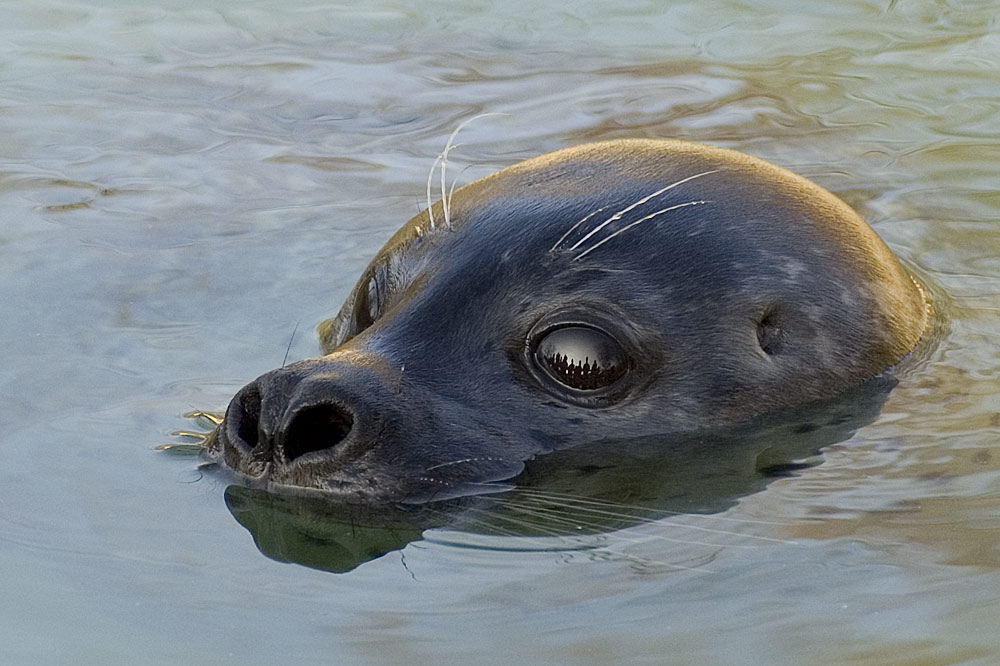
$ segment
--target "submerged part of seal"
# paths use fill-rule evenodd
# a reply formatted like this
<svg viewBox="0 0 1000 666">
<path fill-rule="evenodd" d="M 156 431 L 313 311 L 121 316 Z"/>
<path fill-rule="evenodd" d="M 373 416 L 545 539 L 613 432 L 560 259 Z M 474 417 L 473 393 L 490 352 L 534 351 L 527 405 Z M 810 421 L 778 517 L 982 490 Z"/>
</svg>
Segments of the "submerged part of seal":
<svg viewBox="0 0 1000 666">
<path fill-rule="evenodd" d="M 929 308 L 923 292 L 871 228 L 838 198 L 809 181 L 766 162 L 733 151 L 676 141 L 630 140 L 582 145 L 523 161 L 455 191 L 401 227 L 372 261 L 336 318 L 320 326 L 324 354 L 259 376 L 235 396 L 208 450 L 232 469 L 269 487 L 313 488 L 341 501 L 420 502 L 501 490 L 535 456 L 586 444 L 660 437 L 665 447 L 698 440 L 669 436 L 742 421 L 758 414 L 834 396 L 895 365 L 916 346 L 929 321 Z"/>
<path fill-rule="evenodd" d="M 336 503 L 323 496 L 304 497 L 233 485 L 226 487 L 225 503 L 235 519 L 248 530 L 259 550 L 270 558 L 334 572 L 344 572 L 426 536 L 424 530 L 445 527 L 453 540 L 458 533 L 506 539 L 512 536 L 544 538 L 531 548 L 589 549 L 598 543 L 579 540 L 589 534 L 603 534 L 669 518 L 663 526 L 670 540 L 691 539 L 691 532 L 675 519 L 684 514 L 698 542 L 716 552 L 727 537 L 753 538 L 744 522 L 724 518 L 720 521 L 703 518 L 732 506 L 743 496 L 761 490 L 776 478 L 792 475 L 821 461 L 815 454 L 822 448 L 848 439 L 855 431 L 875 419 L 895 381 L 889 373 L 884 373 L 833 398 L 757 416 L 747 422 L 684 434 L 590 442 L 529 460 L 517 480 L 517 487 L 501 495 L 480 495 L 422 504 L 390 505 L 363 505 Z M 614 557 L 614 539 L 600 539 L 605 555 Z M 476 537 L 463 543 L 480 547 L 486 542 Z M 529 542 L 520 540 L 517 547 L 528 547 Z"/>
</svg>

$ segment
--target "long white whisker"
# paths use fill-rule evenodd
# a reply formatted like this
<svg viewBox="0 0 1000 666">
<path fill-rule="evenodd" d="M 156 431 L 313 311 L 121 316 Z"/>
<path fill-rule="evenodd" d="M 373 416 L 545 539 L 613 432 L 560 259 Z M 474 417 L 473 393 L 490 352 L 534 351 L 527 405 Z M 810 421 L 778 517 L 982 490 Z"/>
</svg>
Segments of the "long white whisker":
<svg viewBox="0 0 1000 666">
<path fill-rule="evenodd" d="M 547 508 L 532 508 L 527 505 L 514 504 L 508 501 L 504 505 L 509 506 L 514 510 L 525 513 L 534 517 L 546 520 L 553 524 L 562 525 L 569 528 L 580 526 L 598 530 L 606 529 L 599 520 L 587 521 L 576 517 L 570 518 L 559 513 L 560 507 Z M 724 544 L 665 536 L 661 534 L 649 535 L 645 537 L 637 537 L 627 536 L 624 530 L 619 529 L 616 533 L 616 538 L 631 543 L 641 543 L 651 539 L 673 543 L 718 547 Z M 658 523 L 654 520 L 644 519 L 640 524 L 664 524 L 673 527 L 690 527 L 680 523 Z M 725 544 L 725 548 L 731 548 L 751 550 L 759 548 L 758 546 L 735 544 Z M 747 536 L 736 532 L 717 531 L 716 533 L 728 536 L 743 537 Z"/>
<path fill-rule="evenodd" d="M 451 149 L 459 146 L 461 144 L 453 144 L 452 142 L 458 131 L 464 126 L 464 122 L 452 133 L 444 150 L 441 155 L 440 176 L 440 188 L 444 219 L 445 228 L 450 228 L 450 201 L 446 195 L 446 175 L 448 158 L 448 154 Z"/>
<path fill-rule="evenodd" d="M 513 538 L 525 540 L 530 538 L 511 529 L 506 529 L 479 517 L 471 517 L 466 515 L 462 517 L 466 524 L 478 527 L 493 533 Z M 437 516 L 442 516 L 446 518 L 450 518 L 454 515 L 450 512 L 430 507 L 425 508 L 425 510 Z M 494 517 L 494 514 L 487 509 L 483 509 L 480 513 L 488 517 Z"/>
<path fill-rule="evenodd" d="M 732 531 L 705 527 L 667 520 L 659 520 L 647 519 L 651 522 L 656 522 L 657 524 L 688 529 L 699 532 L 729 536 L 737 536 L 762 541 L 794 545 L 795 542 L 784 539 L 754 535 L 747 535 Z M 636 516 L 618 511 L 594 509 L 588 509 L 578 506 L 567 507 L 595 517 L 601 517 L 631 520 L 635 520 Z"/>
<path fill-rule="evenodd" d="M 429 219 L 429 229 L 434 230 L 435 226 L 435 222 L 432 208 L 431 191 L 433 176 L 436 168 L 442 157 L 440 154 L 433 163 L 428 175 L 426 191 L 427 203 L 427 211 Z"/>
<path fill-rule="evenodd" d="M 595 210 L 584 217 L 577 222 L 568 230 L 562 236 L 553 246 L 550 250 L 550 252 L 554 252 L 570 234 L 593 216 L 605 210 L 608 206 L 606 205 Z"/>
<path fill-rule="evenodd" d="M 426 468 L 424 472 L 428 472 L 448 466 L 468 464 L 479 462 L 510 462 L 509 460 L 501 457 L 487 456 L 475 457 L 454 460 L 436 464 Z M 491 485 L 487 483 L 478 483 L 475 485 Z"/>
<path fill-rule="evenodd" d="M 591 551 L 602 552 L 621 557 L 628 560 L 645 564 L 654 564 L 680 570 L 687 570 L 700 573 L 715 573 L 709 569 L 667 562 L 638 557 L 624 552 L 613 550 L 606 546 L 597 546 L 586 549 Z M 494 514 L 490 516 L 494 521 L 503 520 L 518 526 L 528 526 L 545 535 L 563 540 L 577 538 L 575 535 L 562 533 L 558 530 L 547 528 L 541 523 L 533 523 L 522 518 L 519 522 L 500 514 Z M 553 516 L 531 510 L 524 506 L 513 506 L 514 510 L 546 522 L 551 522 Z M 716 548 L 731 547 L 713 543 L 659 537 L 664 541 L 689 545 L 707 546 Z M 632 537 L 627 537 L 617 533 L 616 538 L 626 543 L 637 544 L 645 543 L 645 539 Z M 562 524 L 567 527 L 574 527 L 575 523 L 563 519 Z"/>
<path fill-rule="evenodd" d="M 704 520 L 708 519 L 722 521 L 752 524 L 783 526 L 789 524 L 781 521 L 769 521 L 708 514 L 674 511 L 640 505 L 627 504 L 598 499 L 567 493 L 542 491 L 528 488 L 519 488 L 517 492 L 523 495 L 556 502 L 567 505 L 580 506 L 588 505 L 608 509 L 628 509 L 652 513 L 696 518 Z"/>
<path fill-rule="evenodd" d="M 486 529 L 490 532 L 527 541 L 532 540 L 536 535 L 523 534 L 523 528 L 528 527 L 534 530 L 540 535 L 564 540 L 575 538 L 576 535 L 564 534 L 542 523 L 537 523 L 527 520 L 522 516 L 512 516 L 486 509 L 481 509 L 481 514 L 490 520 L 477 517 L 471 518 L 467 515 L 463 517 L 468 523 Z M 447 512 L 431 509 L 438 515 L 449 516 Z M 511 528 L 504 528 L 499 522 L 514 526 Z M 563 550 L 561 547 L 555 550 Z"/>
<path fill-rule="evenodd" d="M 643 222 L 667 212 L 685 207 L 705 204 L 710 202 L 705 200 L 698 200 L 675 205 L 655 212 L 644 217 L 623 227 L 596 243 L 586 250 L 574 257 L 572 261 L 578 261 L 589 253 L 610 240 L 631 228 Z"/>
<path fill-rule="evenodd" d="M 616 213 L 602 223 L 569 248 L 571 251 L 576 249 L 609 224 L 622 218 L 622 216 L 639 206 L 644 204 L 650 200 L 680 185 L 695 179 L 721 171 L 717 169 L 699 173 L 677 181 L 646 196 Z"/>
<path fill-rule="evenodd" d="M 506 115 L 494 112 L 490 113 L 479 114 L 468 119 L 458 125 L 449 137 L 444 150 L 441 156 L 440 181 L 440 186 L 445 224 L 446 228 L 450 228 L 450 197 L 447 197 L 446 178 L 448 152 L 455 147 L 454 140 L 462 129 L 475 120 L 485 117 L 495 115 Z"/>
<path fill-rule="evenodd" d="M 569 534 L 565 534 L 552 527 L 548 527 L 544 522 L 530 522 L 522 516 L 517 517 L 504 515 L 501 513 L 494 513 L 489 516 L 495 525 L 495 521 L 501 521 L 518 526 L 528 526 L 540 533 L 555 538 L 570 538 L 576 535 Z M 534 518 L 539 516 L 533 514 L 529 512 L 528 515 Z"/>
</svg>

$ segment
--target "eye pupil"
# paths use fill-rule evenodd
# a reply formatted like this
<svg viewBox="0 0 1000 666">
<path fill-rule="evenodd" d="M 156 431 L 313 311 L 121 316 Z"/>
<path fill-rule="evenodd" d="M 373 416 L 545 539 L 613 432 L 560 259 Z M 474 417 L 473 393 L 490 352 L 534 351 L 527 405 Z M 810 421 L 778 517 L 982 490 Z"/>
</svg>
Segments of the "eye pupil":
<svg viewBox="0 0 1000 666">
<path fill-rule="evenodd" d="M 617 367 L 603 368 L 599 367 L 596 361 L 591 365 L 589 357 L 585 357 L 583 364 L 565 355 L 557 354 L 553 357 L 549 357 L 545 359 L 561 381 L 571 387 L 583 390 L 594 390 L 610 383 L 617 379 L 616 373 Z"/>
<path fill-rule="evenodd" d="M 583 391 L 592 391 L 612 385 L 628 371 L 628 362 L 624 352 L 616 341 L 604 332 L 585 326 L 566 326 L 549 331 L 542 337 L 535 352 L 536 362 L 553 379 L 570 388 Z"/>
</svg>

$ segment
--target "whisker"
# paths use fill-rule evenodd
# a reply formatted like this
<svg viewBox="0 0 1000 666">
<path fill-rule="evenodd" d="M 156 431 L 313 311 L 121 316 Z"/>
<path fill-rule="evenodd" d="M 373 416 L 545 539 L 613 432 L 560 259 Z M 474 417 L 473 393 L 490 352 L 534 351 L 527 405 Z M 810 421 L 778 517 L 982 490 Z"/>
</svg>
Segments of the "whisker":
<svg viewBox="0 0 1000 666">
<path fill-rule="evenodd" d="M 794 541 L 737 532 L 730 530 L 721 530 L 667 520 L 660 520 L 614 511 L 604 511 L 597 509 L 567 505 L 568 509 L 591 515 L 635 521 L 648 524 L 667 525 L 709 534 L 718 534 L 724 536 L 731 536 L 790 545 L 795 545 Z M 686 543 L 699 544 L 705 546 L 715 546 L 720 545 L 661 536 L 657 537 L 666 541 L 675 541 L 679 543 Z M 601 524 L 595 521 L 589 524 L 590 527 L 600 528 Z M 685 514 L 691 517 L 712 517 L 698 514 Z M 753 548 L 753 546 L 734 546 L 736 548 Z M 563 519 L 572 523 L 572 519 Z M 510 500 L 504 500 L 507 502 L 513 504 Z"/>
<path fill-rule="evenodd" d="M 616 213 L 599 225 L 568 249 L 571 251 L 576 249 L 609 224 L 620 219 L 626 214 L 637 207 L 644 204 L 650 200 L 680 185 L 695 179 L 721 171 L 717 169 L 703 172 L 681 179 L 642 198 Z"/>
<path fill-rule="evenodd" d="M 288 343 L 286 349 L 281 366 L 283 368 L 285 367 L 295 335 L 299 326 L 301 322 L 300 318 L 296 323 L 294 327 Z"/>
<path fill-rule="evenodd" d="M 429 219 L 429 228 L 434 231 L 435 227 L 435 222 L 432 207 L 431 191 L 434 172 L 443 156 L 439 154 L 433 163 L 431 168 L 428 174 L 426 190 L 427 206 L 427 211 Z"/>
<path fill-rule="evenodd" d="M 476 462 L 511 462 L 507 459 L 499 457 L 486 456 L 484 457 L 475 457 L 455 460 L 441 463 L 425 468 L 424 472 L 429 472 L 433 470 L 453 465 L 468 464 Z M 473 485 L 484 485 L 489 486 L 494 484 L 486 483 L 476 483 Z"/>
<path fill-rule="evenodd" d="M 633 509 L 638 511 L 683 517 L 693 517 L 701 519 L 710 519 L 720 521 L 777 526 L 786 526 L 787 523 L 779 521 L 768 521 L 695 513 L 674 511 L 663 509 L 659 509 L 638 505 L 622 504 L 604 500 L 599 500 L 583 496 L 559 493 L 553 493 L 524 488 L 518 488 L 516 492 L 553 501 L 574 502 L 578 505 L 590 505 L 598 507 L 624 509 Z"/>
<path fill-rule="evenodd" d="M 538 522 L 532 522 L 500 513 L 486 514 L 494 521 L 502 521 L 509 523 L 522 530 L 522 533 L 508 532 L 510 536 L 517 536 L 522 539 L 531 539 L 533 535 L 529 535 L 523 534 L 523 530 L 526 526 L 538 533 L 544 536 L 560 539 L 564 539 L 570 536 L 551 527 L 547 527 L 544 523 Z M 491 523 L 483 523 L 484 526 L 493 528 L 495 522 Z"/>
<path fill-rule="evenodd" d="M 485 534 L 492 534 L 530 542 L 536 535 L 525 535 L 522 529 L 526 526 L 546 536 L 562 539 L 566 536 L 551 530 L 546 531 L 542 525 L 531 523 L 527 521 L 518 521 L 511 517 L 485 509 L 477 509 L 475 513 L 483 515 L 492 520 L 493 522 L 466 514 L 463 518 L 466 524 L 483 530 Z M 433 508 L 429 510 L 437 515 L 448 517 L 451 515 L 446 511 Z M 507 528 L 497 524 L 496 521 L 502 521 L 515 525 L 515 527 Z"/>
<path fill-rule="evenodd" d="M 594 532 L 585 534 L 574 532 L 570 528 L 579 528 L 580 523 L 559 514 L 556 507 L 533 507 L 530 503 L 512 502 L 508 498 L 488 497 L 481 498 L 494 506 L 509 510 L 514 516 L 488 507 L 477 507 L 463 516 L 463 527 L 481 530 L 484 536 L 492 535 L 531 544 L 532 552 L 581 552 L 600 553 L 647 566 L 656 565 L 668 568 L 709 574 L 715 572 L 701 565 L 693 566 L 651 559 L 623 552 L 612 547 L 617 544 L 628 545 L 641 545 L 649 542 L 652 538 L 628 536 L 623 530 L 616 530 L 613 543 L 609 545 L 604 540 L 607 534 L 606 526 L 596 523 L 583 525 L 594 528 Z M 652 535 L 656 540 L 717 549 L 728 548 L 754 548 L 754 546 L 714 543 Z M 482 548 L 478 545 L 452 541 L 445 537 L 441 542 L 454 547 Z M 428 506 L 428 511 L 433 514 L 448 517 L 450 512 Z M 556 540 L 553 545 L 538 547 L 538 538 Z M 434 541 L 433 537 L 425 535 L 425 540 Z"/>
<path fill-rule="evenodd" d="M 547 518 L 552 522 L 560 523 L 568 527 L 580 526 L 594 529 L 599 531 L 606 530 L 606 526 L 596 520 L 588 522 L 584 520 L 579 520 L 559 515 L 558 508 L 550 509 L 530 509 L 525 505 L 516 504 L 508 500 L 504 503 L 519 511 L 529 512 L 533 515 Z M 660 534 L 652 534 L 647 538 L 629 537 L 624 535 L 623 530 L 618 530 L 615 537 L 633 543 L 641 543 L 647 541 L 651 538 L 660 541 L 692 545 L 746 549 L 756 549 L 756 546 L 737 544 L 723 544 L 668 536 Z M 638 524 L 654 524 L 682 528 L 689 528 L 698 531 L 705 531 L 726 536 L 749 538 L 757 538 L 753 535 L 747 535 L 742 533 L 722 530 L 700 530 L 696 527 L 680 523 L 663 521 L 624 514 L 603 514 L 599 514 L 639 520 Z"/>
<path fill-rule="evenodd" d="M 551 508 L 520 502 L 509 495 L 494 500 L 516 511 L 557 522 L 572 528 L 579 524 L 599 531 L 607 527 L 594 520 L 573 519 L 559 514 L 559 508 L 576 511 L 596 517 L 622 519 L 640 524 L 654 524 L 671 526 L 706 533 L 791 545 L 796 545 L 795 541 L 731 531 L 645 517 L 637 513 L 628 513 L 621 510 L 633 509 L 639 512 L 670 515 L 700 519 L 712 519 L 747 524 L 784 525 L 780 522 L 750 520 L 656 509 L 642 506 L 622 504 L 574 496 L 517 489 L 521 493 L 525 493 L 528 498 L 534 497 L 539 500 L 549 502 Z M 696 545 L 717 546 L 721 544 L 681 539 L 659 535 L 654 538 L 666 541 Z M 468 484 L 494 487 L 503 487 L 498 484 L 486 483 L 472 483 Z M 755 548 L 747 545 L 730 544 L 725 547 L 746 548 Z M 493 514 L 498 518 L 503 518 L 501 514 Z M 620 509 L 614 512 L 611 508 Z"/>
<path fill-rule="evenodd" d="M 441 154 L 440 169 L 440 193 L 442 204 L 445 229 L 451 229 L 450 218 L 450 201 L 446 195 L 446 176 L 449 151 L 453 148 L 457 148 L 461 144 L 452 144 L 453 139 L 455 139 L 458 131 L 463 127 L 465 123 L 459 125 L 456 129 L 450 136 L 444 150 Z"/>
<path fill-rule="evenodd" d="M 446 196 L 446 181 L 447 161 L 448 155 L 451 149 L 457 147 L 453 142 L 462 129 L 474 121 L 484 117 L 496 115 L 507 115 L 500 113 L 492 112 L 488 113 L 479 114 L 468 119 L 458 125 L 448 138 L 445 148 L 441 155 L 440 180 L 440 187 L 445 227 L 450 229 L 450 218 L 451 202 L 450 197 Z"/>
<path fill-rule="evenodd" d="M 482 519 L 474 516 L 479 512 L 469 512 L 462 516 L 464 523 L 482 529 L 494 530 L 504 536 L 519 538 L 523 536 L 511 531 L 494 526 Z M 428 505 L 423 510 L 434 516 L 440 516 L 446 519 L 451 519 L 453 515 L 451 511 L 444 509 L 439 509 L 432 505 Z M 486 515 L 493 515 L 483 510 Z M 446 527 L 450 520 L 445 523 Z"/>
<path fill-rule="evenodd" d="M 702 566 L 691 566 L 640 557 L 613 549 L 604 544 L 595 544 L 589 545 L 584 542 L 582 549 L 579 543 L 571 550 L 595 552 L 602 552 L 634 562 L 646 565 L 654 564 L 674 569 L 694 571 L 700 573 L 714 573 L 713 571 Z M 522 529 L 526 526 L 535 530 L 543 536 L 555 538 L 563 542 L 570 540 L 580 540 L 578 535 L 568 534 L 544 527 L 544 525 L 526 520 L 517 520 L 499 513 L 486 514 L 495 521 L 501 520 L 516 525 Z M 513 533 L 498 526 L 493 522 L 478 521 L 481 526 L 486 527 L 503 536 L 509 536 L 522 539 L 531 539 L 532 537 Z M 663 538 L 665 540 L 687 545 L 697 545 L 715 548 L 730 547 L 719 544 Z M 615 538 L 623 542 L 633 544 L 642 544 L 644 539 L 629 537 L 625 537 L 617 533 Z M 563 551 L 568 549 L 556 547 L 548 550 Z M 521 507 L 522 511 L 532 515 L 526 508 Z M 541 519 L 551 521 L 544 514 Z M 504 506 L 509 506 L 508 502 L 504 501 Z"/>
<path fill-rule="evenodd" d="M 505 492 L 513 489 L 513 486 L 502 482 L 479 482 L 460 480 L 448 480 L 431 476 L 419 476 L 414 478 L 415 481 L 432 484 L 438 488 L 430 497 L 420 503 L 428 506 L 432 504 L 437 498 L 440 493 L 448 489 L 459 488 L 471 488 L 477 486 L 484 489 L 483 494 L 492 494 L 498 492 Z M 482 497 L 482 494 L 477 493 L 476 497 Z M 462 493 L 468 495 L 471 493 Z"/>
<path fill-rule="evenodd" d="M 588 214 L 577 222 L 568 230 L 562 236 L 553 246 L 548 252 L 554 252 L 565 239 L 575 230 L 592 217 L 608 208 L 608 204 Z"/>
<path fill-rule="evenodd" d="M 652 524 L 659 521 L 639 515 L 605 512 L 569 504 L 561 504 L 551 503 L 547 506 L 541 505 L 537 506 L 527 503 L 505 498 L 504 503 L 516 510 L 527 511 L 548 516 L 554 520 L 569 526 L 579 526 L 597 529 L 607 528 L 595 519 L 602 516 L 607 517 L 623 518 L 634 524 Z M 589 516 L 577 516 L 571 517 L 567 516 L 567 512 L 589 514 Z"/>
<path fill-rule="evenodd" d="M 184 414 L 183 417 L 190 419 L 196 419 L 200 420 L 203 419 L 214 425 L 218 425 L 222 423 L 224 417 L 223 413 L 199 411 L 198 409 Z"/>
<path fill-rule="evenodd" d="M 175 430 L 170 433 L 172 436 L 198 440 L 203 441 L 212 433 L 208 432 L 194 431 L 182 430 Z"/>
<path fill-rule="evenodd" d="M 667 212 L 685 207 L 705 204 L 710 202 L 703 200 L 697 200 L 675 205 L 655 212 L 646 216 L 619 229 L 576 256 L 571 261 L 577 261 L 605 243 L 629 229 L 643 222 Z"/>
</svg>

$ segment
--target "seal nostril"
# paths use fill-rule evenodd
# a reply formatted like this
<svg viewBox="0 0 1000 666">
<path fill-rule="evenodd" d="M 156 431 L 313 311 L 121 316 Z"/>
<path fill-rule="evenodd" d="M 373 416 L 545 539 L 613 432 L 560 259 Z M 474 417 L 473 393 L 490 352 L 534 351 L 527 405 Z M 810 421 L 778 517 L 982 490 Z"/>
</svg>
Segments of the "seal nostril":
<svg viewBox="0 0 1000 666">
<path fill-rule="evenodd" d="M 254 383 L 244 388 L 237 397 L 236 402 L 237 411 L 228 413 L 225 422 L 234 424 L 237 437 L 230 437 L 237 447 L 246 453 L 254 449 L 259 444 L 259 428 L 261 399 L 259 390 Z"/>
<path fill-rule="evenodd" d="M 302 409 L 297 413 L 285 430 L 282 449 L 286 460 L 291 461 L 307 453 L 332 449 L 345 439 L 354 425 L 354 418 L 349 411 L 334 402 Z"/>
</svg>

